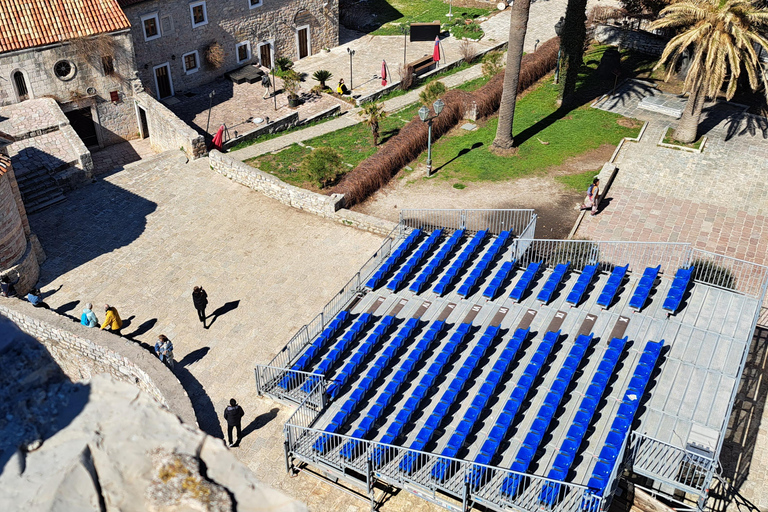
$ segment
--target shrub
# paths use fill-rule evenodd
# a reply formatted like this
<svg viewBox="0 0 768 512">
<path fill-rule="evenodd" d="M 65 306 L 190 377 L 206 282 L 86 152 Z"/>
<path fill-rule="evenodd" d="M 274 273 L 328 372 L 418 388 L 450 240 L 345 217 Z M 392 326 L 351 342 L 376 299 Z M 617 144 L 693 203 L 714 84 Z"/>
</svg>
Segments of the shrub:
<svg viewBox="0 0 768 512">
<path fill-rule="evenodd" d="M 434 102 L 447 91 L 446 85 L 439 81 L 434 81 L 427 84 L 419 95 L 419 99 L 422 104 L 430 108 Z"/>
<path fill-rule="evenodd" d="M 710 260 L 697 259 L 692 262 L 694 269 L 693 279 L 697 280 L 717 286 L 729 289 L 735 289 L 736 281 L 731 270 L 716 263 Z"/>
<path fill-rule="evenodd" d="M 386 184 L 393 175 L 421 154 L 427 148 L 427 125 L 414 115 L 414 119 L 403 127 L 398 134 L 388 140 L 377 153 L 363 161 L 353 170 L 345 175 L 333 191 L 345 195 L 345 204 L 349 206 L 361 201 Z M 499 73 L 485 85 L 473 93 L 454 89 L 447 92 L 442 98 L 445 103 L 444 111 L 433 122 L 433 141 L 453 128 L 463 117 L 464 113 L 474 102 L 477 106 L 478 117 L 486 117 L 497 111 L 500 103 L 503 87 L 504 73 Z M 522 61 L 519 91 L 525 90 L 553 69 L 556 63 L 559 44 L 559 39 L 555 37 L 542 44 L 536 52 L 524 56 Z"/>
<path fill-rule="evenodd" d="M 499 51 L 493 51 L 487 53 L 483 58 L 481 67 L 483 76 L 489 78 L 494 76 L 501 71 L 504 67 L 502 63 L 503 52 Z"/>
<path fill-rule="evenodd" d="M 463 61 L 468 64 L 471 64 L 475 60 L 476 56 L 476 51 L 475 44 L 469 40 L 463 40 L 459 46 L 459 52 Z"/>
<path fill-rule="evenodd" d="M 326 82 L 333 76 L 331 72 L 327 70 L 316 70 L 312 76 L 313 79 L 319 82 L 321 88 L 326 88 Z"/>
<path fill-rule="evenodd" d="M 292 69 L 295 63 L 288 57 L 283 56 L 277 58 L 275 63 L 276 63 L 277 70 L 281 72 L 285 72 Z"/>
<path fill-rule="evenodd" d="M 206 63 L 213 69 L 218 69 L 224 64 L 225 60 L 225 53 L 223 47 L 219 43 L 215 41 L 206 46 L 204 51 L 204 55 Z"/>
<path fill-rule="evenodd" d="M 398 68 L 398 72 L 400 79 L 400 89 L 406 91 L 410 89 L 414 82 L 414 78 L 413 76 L 414 70 L 413 66 L 408 65 L 406 66 L 400 65 Z"/>
<path fill-rule="evenodd" d="M 319 184 L 320 188 L 323 188 L 336 180 L 339 175 L 343 173 L 344 167 L 340 154 L 330 147 L 321 147 L 314 150 L 303 159 L 300 165 L 301 170 L 308 175 Z"/>
<path fill-rule="evenodd" d="M 374 146 L 378 145 L 379 129 L 380 122 L 387 117 L 383 103 L 371 102 L 367 102 L 362 105 L 361 114 L 363 117 L 363 123 L 371 129 Z"/>
<path fill-rule="evenodd" d="M 291 69 L 284 72 L 282 77 L 284 84 L 284 89 L 289 97 L 296 97 L 298 93 L 300 85 L 301 77 L 296 71 Z"/>
</svg>

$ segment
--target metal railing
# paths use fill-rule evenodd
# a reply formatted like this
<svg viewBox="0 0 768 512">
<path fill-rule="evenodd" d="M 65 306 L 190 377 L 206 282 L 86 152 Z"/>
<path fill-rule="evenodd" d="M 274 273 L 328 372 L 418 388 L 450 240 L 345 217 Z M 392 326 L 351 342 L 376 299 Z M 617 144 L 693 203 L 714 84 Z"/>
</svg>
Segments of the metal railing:
<svg viewBox="0 0 768 512">
<path fill-rule="evenodd" d="M 282 367 L 274 367 L 266 365 L 256 365 L 254 369 L 257 392 L 260 395 L 268 395 L 279 400 L 287 400 L 294 403 L 301 403 L 308 394 L 303 390 L 307 381 L 311 381 L 312 388 L 318 380 L 325 380 L 323 375 L 319 374 L 287 369 Z"/>
<path fill-rule="evenodd" d="M 639 474 L 650 477 L 689 492 L 701 495 L 706 493 L 717 463 L 714 458 L 706 457 L 652 438 L 636 432 L 632 432 L 630 438 L 629 459 L 633 471 Z"/>
<path fill-rule="evenodd" d="M 471 233 L 487 229 L 491 234 L 496 235 L 506 230 L 510 230 L 516 236 L 525 231 L 535 221 L 536 215 L 532 209 L 513 210 L 509 209 L 462 210 L 450 209 L 432 209 L 428 210 L 416 209 L 405 209 L 400 211 L 400 219 L 401 233 L 403 228 L 415 228 L 425 230 L 431 230 L 441 228 L 453 231 L 460 229 L 465 229 Z"/>
<path fill-rule="evenodd" d="M 290 424 L 298 427 L 305 428 L 311 427 L 324 410 L 327 404 L 327 381 L 324 379 L 319 379 L 292 415 L 288 419 L 286 425 Z M 287 444 L 290 446 L 290 439 Z"/>
<path fill-rule="evenodd" d="M 543 260 L 547 266 L 552 266 L 570 261 L 573 270 L 581 270 L 587 265 L 599 264 L 599 270 L 610 271 L 616 266 L 629 265 L 629 271 L 642 271 L 647 267 L 661 265 L 662 271 L 673 277 L 676 270 L 686 265 L 689 259 L 690 245 L 686 243 L 662 243 L 577 240 L 549 240 L 535 239 L 523 244 L 518 239 L 515 254 L 519 266 L 525 267 L 531 262 Z"/>
<path fill-rule="evenodd" d="M 768 267 L 738 259 L 698 249 L 691 249 L 688 264 L 695 266 L 694 281 L 705 283 L 734 291 L 752 297 L 763 300 L 768 286 Z"/>
<path fill-rule="evenodd" d="M 439 504 L 444 504 L 440 493 L 463 504 L 463 510 L 467 510 L 470 504 L 477 503 L 498 508 L 514 507 L 521 510 L 571 512 L 583 510 L 597 511 L 601 509 L 604 498 L 590 494 L 585 486 L 553 480 L 538 476 L 446 457 L 435 454 L 329 433 L 289 421 L 285 426 L 286 442 L 286 456 L 324 468 L 335 470 L 335 474 L 359 482 L 364 481 L 370 490 L 375 479 L 399 488 L 418 493 L 422 497 Z M 345 455 L 341 454 L 341 447 L 351 441 L 355 446 Z M 443 466 L 447 469 L 443 475 L 433 475 L 435 466 Z M 325 439 L 323 453 L 315 449 L 317 441 Z M 288 468 L 292 463 L 287 459 Z"/>
</svg>

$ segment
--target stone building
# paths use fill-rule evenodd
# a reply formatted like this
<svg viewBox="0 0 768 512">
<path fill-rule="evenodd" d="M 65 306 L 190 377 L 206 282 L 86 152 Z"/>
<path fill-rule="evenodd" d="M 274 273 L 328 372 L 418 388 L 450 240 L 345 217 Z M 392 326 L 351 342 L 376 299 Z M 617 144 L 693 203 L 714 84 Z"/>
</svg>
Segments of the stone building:
<svg viewBox="0 0 768 512">
<path fill-rule="evenodd" d="M 19 293 L 26 294 L 38 280 L 40 263 L 44 260 L 44 254 L 37 238 L 31 231 L 24 206 L 6 147 L 14 141 L 13 137 L 0 131 L 0 275 L 9 275 L 12 281 L 17 279 L 16 288 Z"/>
<path fill-rule="evenodd" d="M 130 24 L 115 0 L 13 0 L 0 3 L 0 106 L 46 97 L 55 99 L 79 136 L 88 147 L 101 147 L 138 137 L 137 115 L 132 100 L 132 82 L 136 82 Z"/>
<path fill-rule="evenodd" d="M 338 0 L 118 0 L 131 23 L 138 74 L 145 88 L 160 100 L 211 81 L 227 72 L 249 64 L 271 67 L 276 58 L 287 57 L 294 61 L 339 44 Z"/>
</svg>

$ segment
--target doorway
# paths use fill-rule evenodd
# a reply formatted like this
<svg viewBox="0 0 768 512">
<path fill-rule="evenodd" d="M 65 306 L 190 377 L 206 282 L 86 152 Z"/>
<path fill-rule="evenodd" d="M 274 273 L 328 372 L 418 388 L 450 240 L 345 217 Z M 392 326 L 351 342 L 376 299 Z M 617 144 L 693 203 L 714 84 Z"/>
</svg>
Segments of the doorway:
<svg viewBox="0 0 768 512">
<path fill-rule="evenodd" d="M 272 54 L 271 43 L 262 43 L 258 45 L 259 57 L 261 66 L 271 69 L 272 67 Z"/>
<path fill-rule="evenodd" d="M 86 147 L 100 146 L 99 144 L 96 127 L 93 118 L 91 107 L 73 110 L 65 113 L 72 127 L 83 142 Z"/>
<path fill-rule="evenodd" d="M 309 26 L 298 27 L 297 32 L 298 58 L 301 59 L 308 56 L 310 53 L 310 43 Z"/>
<path fill-rule="evenodd" d="M 154 70 L 155 82 L 157 95 L 157 99 L 162 99 L 174 95 L 173 87 L 170 72 L 170 67 L 168 63 L 165 63 L 153 68 Z"/>
</svg>

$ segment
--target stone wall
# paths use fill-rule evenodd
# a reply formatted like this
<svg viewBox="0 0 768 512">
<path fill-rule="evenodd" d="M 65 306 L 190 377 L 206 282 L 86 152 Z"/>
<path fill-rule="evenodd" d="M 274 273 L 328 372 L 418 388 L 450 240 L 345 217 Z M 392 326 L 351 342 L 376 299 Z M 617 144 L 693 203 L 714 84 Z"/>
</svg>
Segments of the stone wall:
<svg viewBox="0 0 768 512">
<path fill-rule="evenodd" d="M 4 172 L 0 168 L 0 269 L 8 268 L 22 257 L 27 246 L 27 242 L 22 221 L 11 186 L 11 172 Z"/>
<path fill-rule="evenodd" d="M 299 115 L 296 111 L 283 117 L 244 133 L 240 133 L 235 137 L 227 141 L 223 144 L 224 149 L 228 149 L 242 142 L 252 140 L 263 135 L 286 130 L 299 124 Z"/>
<path fill-rule="evenodd" d="M 86 43 L 70 42 L 0 54 L 0 105 L 16 103 L 22 99 L 17 91 L 13 77 L 16 72 L 21 72 L 25 79 L 29 99 L 48 97 L 53 98 L 65 112 L 84 109 L 88 111 L 97 127 L 98 145 L 102 147 L 135 138 L 138 131 L 137 121 L 130 97 L 132 93 L 131 81 L 135 81 L 135 68 L 131 37 L 128 31 L 85 39 Z M 54 66 L 61 61 L 69 62 L 73 70 L 71 76 L 60 78 L 54 73 Z M 113 56 L 114 73 L 107 73 L 102 63 L 103 53 Z M 87 43 L 97 39 L 102 36 L 101 44 Z M 116 94 L 116 102 L 112 98 L 112 93 Z"/>
<path fill-rule="evenodd" d="M 324 48 L 337 46 L 339 41 L 338 20 L 338 0 L 285 0 L 281 1 L 233 0 L 218 2 L 206 0 L 207 23 L 193 27 L 189 0 L 151 0 L 124 7 L 124 11 L 131 23 L 138 73 L 144 87 L 156 97 L 155 67 L 168 64 L 173 91 L 177 94 L 211 81 L 227 72 L 248 64 L 260 64 L 258 44 L 271 43 L 273 58 L 285 56 L 295 61 L 298 57 L 298 44 L 297 29 L 306 25 L 310 26 L 309 55 L 315 54 Z M 215 41 L 223 51 L 223 63 L 217 68 L 209 64 L 205 58 L 206 50 Z M 159 37 L 146 39 L 143 19 L 156 19 L 159 26 Z M 186 71 L 183 56 L 197 51 L 197 71 Z M 236 50 L 237 45 L 246 42 L 250 44 L 250 57 L 239 62 Z"/>
<path fill-rule="evenodd" d="M 343 224 L 349 226 L 383 235 L 387 235 L 396 227 L 395 223 L 342 208 L 343 202 L 343 195 L 335 194 L 328 196 L 316 193 L 287 184 L 272 175 L 238 161 L 213 149 L 209 154 L 209 159 L 212 169 L 237 182 L 291 207 L 306 211 Z"/>
<path fill-rule="evenodd" d="M 159 152 L 170 150 L 177 150 L 182 149 L 190 159 L 196 159 L 206 154 L 206 147 L 203 137 L 181 120 L 165 106 L 145 92 L 140 92 L 135 95 L 136 104 L 146 112 L 150 143 L 153 149 Z"/>
<path fill-rule="evenodd" d="M 85 327 L 52 311 L 34 307 L 25 301 L 0 297 L 0 314 L 10 319 L 22 330 L 40 341 L 67 375 L 74 380 L 90 379 L 97 374 L 107 373 L 117 380 L 130 383 L 147 393 L 178 416 L 184 422 L 196 425 L 195 414 L 188 395 L 174 375 L 156 357 L 129 340 L 94 328 Z"/>
<path fill-rule="evenodd" d="M 631 49 L 643 53 L 656 56 L 660 56 L 665 48 L 667 40 L 652 33 L 640 30 L 629 30 L 619 26 L 607 25 L 602 24 L 595 27 L 594 37 L 599 43 L 618 47 L 622 49 Z"/>
</svg>

